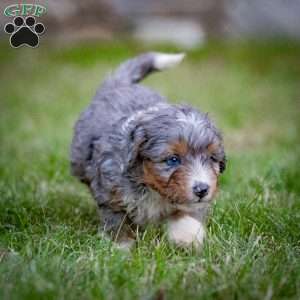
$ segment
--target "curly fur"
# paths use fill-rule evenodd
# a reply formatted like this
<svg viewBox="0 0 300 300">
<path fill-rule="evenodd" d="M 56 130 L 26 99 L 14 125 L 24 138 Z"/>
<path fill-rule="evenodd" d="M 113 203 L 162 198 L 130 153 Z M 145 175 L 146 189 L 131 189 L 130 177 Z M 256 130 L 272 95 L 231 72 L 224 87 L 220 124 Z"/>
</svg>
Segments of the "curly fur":
<svg viewBox="0 0 300 300">
<path fill-rule="evenodd" d="M 221 135 L 206 114 L 186 105 L 172 105 L 167 103 L 166 99 L 155 92 L 139 84 L 140 80 L 153 71 L 163 69 L 179 62 L 184 57 L 165 54 L 153 53 L 146 53 L 128 61 L 122 64 L 117 71 L 102 84 L 88 108 L 82 113 L 75 126 L 74 135 L 71 147 L 71 165 L 72 173 L 88 186 L 99 207 L 102 226 L 105 232 L 120 233 L 120 228 L 125 225 L 144 225 L 148 223 L 155 223 L 176 217 L 173 226 L 180 214 L 192 216 L 202 223 L 216 188 L 217 177 L 225 168 L 225 156 Z M 193 193 L 193 184 L 204 177 L 211 186 L 208 194 L 200 201 Z M 182 165 L 177 168 L 171 168 L 165 165 L 165 160 L 168 155 L 172 155 L 175 151 L 182 156 Z"/>
</svg>

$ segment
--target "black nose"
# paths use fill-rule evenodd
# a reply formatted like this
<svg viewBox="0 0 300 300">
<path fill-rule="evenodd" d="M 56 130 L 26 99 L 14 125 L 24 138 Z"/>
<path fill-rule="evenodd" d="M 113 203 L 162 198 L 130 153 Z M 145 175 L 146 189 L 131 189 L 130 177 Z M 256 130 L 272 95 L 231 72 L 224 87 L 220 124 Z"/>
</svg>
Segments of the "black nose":
<svg viewBox="0 0 300 300">
<path fill-rule="evenodd" d="M 209 190 L 209 186 L 207 184 L 203 183 L 196 183 L 193 188 L 193 191 L 196 196 L 200 198 L 202 198 L 207 195 Z"/>
</svg>

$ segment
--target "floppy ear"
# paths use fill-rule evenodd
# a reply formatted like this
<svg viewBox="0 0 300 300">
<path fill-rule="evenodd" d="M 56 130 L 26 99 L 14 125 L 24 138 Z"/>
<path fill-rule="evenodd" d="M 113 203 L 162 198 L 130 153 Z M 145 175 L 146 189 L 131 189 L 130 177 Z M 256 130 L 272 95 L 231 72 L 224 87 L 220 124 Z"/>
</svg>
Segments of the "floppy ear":
<svg viewBox="0 0 300 300">
<path fill-rule="evenodd" d="M 225 156 L 223 158 L 219 163 L 220 173 L 223 173 L 225 171 L 226 167 L 227 160 Z"/>
<path fill-rule="evenodd" d="M 146 136 L 145 129 L 141 126 L 143 125 L 137 125 L 129 131 L 128 151 L 127 155 L 128 167 L 132 166 L 135 162 L 139 154 L 139 151 L 142 145 L 146 140 Z"/>
</svg>

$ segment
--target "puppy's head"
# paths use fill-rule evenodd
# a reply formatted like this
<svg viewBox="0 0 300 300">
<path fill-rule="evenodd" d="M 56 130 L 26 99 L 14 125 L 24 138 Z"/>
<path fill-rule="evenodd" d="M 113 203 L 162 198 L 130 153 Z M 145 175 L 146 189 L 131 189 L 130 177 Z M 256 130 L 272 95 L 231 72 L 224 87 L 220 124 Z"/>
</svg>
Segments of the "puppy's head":
<svg viewBox="0 0 300 300">
<path fill-rule="evenodd" d="M 175 106 L 163 109 L 158 112 L 154 112 L 140 119 L 133 134 L 133 139 L 136 151 L 135 162 L 140 167 L 139 180 L 145 185 L 156 191 L 164 198 L 172 203 L 184 204 L 210 201 L 213 197 L 217 188 L 217 181 L 219 174 L 224 171 L 226 162 L 221 135 L 206 115 L 202 114 L 191 108 L 184 106 Z"/>
</svg>

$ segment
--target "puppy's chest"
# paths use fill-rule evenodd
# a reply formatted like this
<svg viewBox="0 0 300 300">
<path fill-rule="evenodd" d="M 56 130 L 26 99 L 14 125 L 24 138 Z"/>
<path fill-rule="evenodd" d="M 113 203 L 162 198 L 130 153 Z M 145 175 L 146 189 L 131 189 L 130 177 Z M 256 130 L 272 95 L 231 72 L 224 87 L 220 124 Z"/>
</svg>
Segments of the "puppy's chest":
<svg viewBox="0 0 300 300">
<path fill-rule="evenodd" d="M 172 205 L 165 199 L 164 199 L 156 192 L 151 190 L 147 192 L 143 195 L 139 197 L 135 195 L 129 195 L 125 196 L 123 200 L 124 202 L 125 208 L 130 218 L 137 224 L 153 223 L 158 222 L 175 212 L 176 208 Z"/>
</svg>

